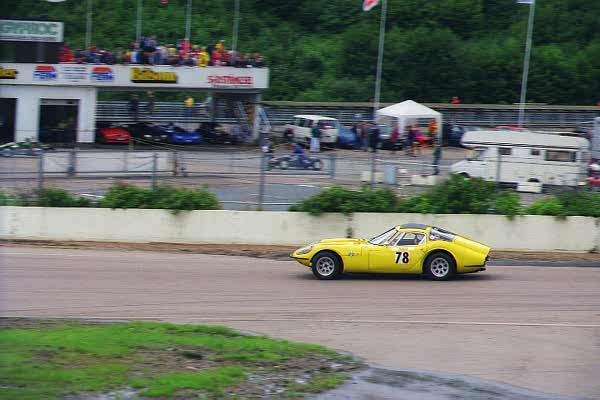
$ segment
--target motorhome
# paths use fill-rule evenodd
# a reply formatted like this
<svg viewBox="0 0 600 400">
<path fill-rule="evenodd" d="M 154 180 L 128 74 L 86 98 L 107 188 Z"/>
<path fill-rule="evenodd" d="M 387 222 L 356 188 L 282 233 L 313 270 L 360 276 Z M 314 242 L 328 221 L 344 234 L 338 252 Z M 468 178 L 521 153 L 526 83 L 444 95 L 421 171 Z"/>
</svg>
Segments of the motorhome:
<svg viewBox="0 0 600 400">
<path fill-rule="evenodd" d="M 547 185 L 576 186 L 585 179 L 587 166 L 590 159 L 590 142 L 583 138 L 562 136 L 555 134 L 527 133 L 507 131 L 471 131 L 465 133 L 461 141 L 462 145 L 471 150 L 467 159 L 457 162 L 451 166 L 451 172 L 456 173 L 469 177 L 481 177 L 487 180 L 496 181 L 501 183 L 520 184 L 531 182 Z"/>
</svg>

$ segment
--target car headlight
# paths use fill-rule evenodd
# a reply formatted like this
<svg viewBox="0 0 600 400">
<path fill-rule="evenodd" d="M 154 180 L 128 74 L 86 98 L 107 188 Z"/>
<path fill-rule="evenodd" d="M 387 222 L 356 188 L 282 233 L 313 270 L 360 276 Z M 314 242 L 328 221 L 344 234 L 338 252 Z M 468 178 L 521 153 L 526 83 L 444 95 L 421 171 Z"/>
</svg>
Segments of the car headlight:
<svg viewBox="0 0 600 400">
<path fill-rule="evenodd" d="M 301 255 L 306 254 L 312 251 L 312 246 L 307 247 L 303 248 L 302 248 L 296 251 L 296 254 Z"/>
<path fill-rule="evenodd" d="M 161 138 L 167 138 L 167 135 L 161 135 Z"/>
<path fill-rule="evenodd" d="M 145 138 L 150 138 L 153 136 L 151 135 L 146 135 L 148 134 L 142 136 Z"/>
</svg>

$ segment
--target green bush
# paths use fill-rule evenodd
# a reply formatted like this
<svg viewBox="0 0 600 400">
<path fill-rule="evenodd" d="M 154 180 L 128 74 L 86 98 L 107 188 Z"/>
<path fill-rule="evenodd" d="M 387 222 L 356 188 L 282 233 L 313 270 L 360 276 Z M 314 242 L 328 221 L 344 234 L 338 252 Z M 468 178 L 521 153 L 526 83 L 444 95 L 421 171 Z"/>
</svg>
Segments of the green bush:
<svg viewBox="0 0 600 400">
<path fill-rule="evenodd" d="M 317 215 L 328 212 L 338 212 L 346 214 L 350 214 L 354 212 L 389 212 L 394 209 L 398 203 L 398 197 L 391 191 L 386 189 L 374 190 L 366 188 L 356 191 L 338 187 L 333 187 L 322 191 L 311 197 L 301 201 L 290 207 L 289 211 L 296 211 L 307 212 L 313 215 Z"/>
<path fill-rule="evenodd" d="M 214 194 L 204 189 L 195 189 L 177 188 L 165 185 L 161 185 L 155 191 L 123 183 L 117 183 L 111 187 L 106 195 L 100 203 L 100 207 L 113 208 L 134 208 L 157 209 L 168 209 L 172 210 L 176 213 L 182 210 L 195 210 L 218 209 L 220 208 L 219 202 Z"/>
<path fill-rule="evenodd" d="M 78 197 L 76 197 L 66 190 L 54 188 L 45 188 L 37 191 L 37 198 L 34 205 L 42 207 L 89 207 L 90 203 L 89 199 Z"/>
<path fill-rule="evenodd" d="M 549 198 L 547 199 L 542 199 L 537 201 L 525 209 L 525 214 L 532 215 L 543 215 L 562 216 L 566 216 L 566 211 L 564 207 L 560 201 L 556 198 Z"/>
<path fill-rule="evenodd" d="M 520 204 L 520 198 L 518 194 L 511 191 L 503 191 L 498 193 L 495 199 L 495 213 L 505 215 L 511 219 L 522 212 L 522 208 Z"/>
<path fill-rule="evenodd" d="M 588 191 L 565 191 L 555 195 L 553 198 L 539 200 L 525 209 L 527 214 L 538 215 L 569 216 L 581 216 L 600 217 L 600 193 Z"/>
<path fill-rule="evenodd" d="M 146 208 L 145 206 L 149 199 L 151 194 L 151 190 L 149 190 L 125 183 L 118 182 L 112 186 L 104 197 L 100 202 L 100 207 L 113 208 L 111 209 L 122 208 Z"/>
</svg>

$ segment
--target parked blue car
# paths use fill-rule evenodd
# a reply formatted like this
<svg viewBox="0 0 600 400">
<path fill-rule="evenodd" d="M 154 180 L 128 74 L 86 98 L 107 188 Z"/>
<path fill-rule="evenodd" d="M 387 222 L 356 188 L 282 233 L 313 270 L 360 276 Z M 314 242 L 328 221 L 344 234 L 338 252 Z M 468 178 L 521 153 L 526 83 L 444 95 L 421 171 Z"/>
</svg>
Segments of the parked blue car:
<svg viewBox="0 0 600 400">
<path fill-rule="evenodd" d="M 346 127 L 340 124 L 338 127 L 338 137 L 337 141 L 338 147 L 345 148 L 353 149 L 359 147 L 356 136 L 353 130 Z"/>
<path fill-rule="evenodd" d="M 162 125 L 157 127 L 168 135 L 168 142 L 175 144 L 196 144 L 201 143 L 202 137 L 200 133 L 196 132 L 189 132 L 182 128 L 178 126 L 174 125 Z"/>
</svg>

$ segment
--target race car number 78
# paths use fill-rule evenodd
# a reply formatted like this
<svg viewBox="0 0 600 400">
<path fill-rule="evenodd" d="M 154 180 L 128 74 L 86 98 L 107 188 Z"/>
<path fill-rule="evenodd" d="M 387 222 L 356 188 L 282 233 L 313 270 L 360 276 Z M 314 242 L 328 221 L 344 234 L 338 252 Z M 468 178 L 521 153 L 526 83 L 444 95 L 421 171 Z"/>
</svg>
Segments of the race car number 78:
<svg viewBox="0 0 600 400">
<path fill-rule="evenodd" d="M 396 252 L 396 259 L 395 261 L 397 264 L 402 263 L 409 263 L 409 253 L 407 252 Z"/>
</svg>

